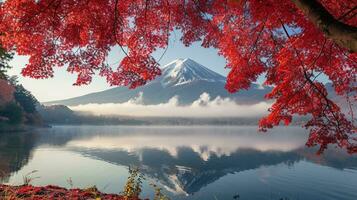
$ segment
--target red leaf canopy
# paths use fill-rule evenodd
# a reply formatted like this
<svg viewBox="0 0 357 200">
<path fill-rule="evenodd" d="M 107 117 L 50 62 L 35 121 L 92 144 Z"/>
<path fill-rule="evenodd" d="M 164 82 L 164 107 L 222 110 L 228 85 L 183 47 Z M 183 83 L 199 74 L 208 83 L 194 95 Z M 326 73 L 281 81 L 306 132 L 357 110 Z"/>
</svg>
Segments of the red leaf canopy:
<svg viewBox="0 0 357 200">
<path fill-rule="evenodd" d="M 357 153 L 357 133 L 354 125 L 353 104 L 356 100 L 356 86 L 357 56 L 356 51 L 357 33 L 357 0 L 295 0 L 289 1 L 271 0 L 126 0 L 8 0 L 0 7 L 0 41 L 7 50 L 14 50 L 20 55 L 30 56 L 29 62 L 22 71 L 22 75 L 37 78 L 53 77 L 54 67 L 66 67 L 69 72 L 78 74 L 76 85 L 89 84 L 96 73 L 106 78 L 110 85 L 128 86 L 132 88 L 142 85 L 161 74 L 157 61 L 151 54 L 158 49 L 166 49 L 170 34 L 176 29 L 182 32 L 182 42 L 187 46 L 196 41 L 201 41 L 203 46 L 217 48 L 227 61 L 227 67 L 231 69 L 227 81 L 226 88 L 231 92 L 247 89 L 258 76 L 264 74 L 266 78 L 265 84 L 274 87 L 273 91 L 265 97 L 276 100 L 270 110 L 270 114 L 260 121 L 261 130 L 277 125 L 282 121 L 286 124 L 290 123 L 294 114 L 311 116 L 311 120 L 305 125 L 310 129 L 309 146 L 320 145 L 321 152 L 330 144 L 336 144 L 352 153 Z M 345 99 L 351 109 L 349 116 L 345 116 L 338 105 L 329 98 L 325 86 L 317 80 L 321 73 L 326 75 L 333 84 L 336 93 Z M 108 53 L 113 46 L 120 46 L 126 55 L 115 69 L 105 64 Z"/>
</svg>

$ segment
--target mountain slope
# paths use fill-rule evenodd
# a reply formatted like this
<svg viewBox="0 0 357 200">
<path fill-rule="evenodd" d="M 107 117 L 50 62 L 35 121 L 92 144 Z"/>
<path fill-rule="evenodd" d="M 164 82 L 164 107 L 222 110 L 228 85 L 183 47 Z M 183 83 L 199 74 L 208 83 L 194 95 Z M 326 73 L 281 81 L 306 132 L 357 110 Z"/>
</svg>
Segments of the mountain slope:
<svg viewBox="0 0 357 200">
<path fill-rule="evenodd" d="M 97 103 L 124 103 L 141 95 L 143 104 L 156 104 L 165 103 L 175 96 L 178 98 L 179 104 L 190 104 L 199 98 L 202 93 L 208 93 L 212 99 L 216 98 L 218 96 L 225 98 L 229 97 L 236 100 L 241 103 L 248 103 L 250 104 L 262 101 L 265 94 L 271 90 L 268 88 L 262 89 L 257 85 L 253 84 L 250 90 L 232 94 L 228 93 L 224 87 L 225 85 L 225 77 L 205 67 L 190 59 L 177 59 L 166 65 L 162 70 L 162 75 L 153 81 L 152 81 L 141 87 L 131 90 L 124 87 L 118 87 L 100 92 L 90 94 L 82 96 L 64 100 L 49 102 L 45 104 L 61 104 L 69 106 L 73 106 L 82 104 Z"/>
<path fill-rule="evenodd" d="M 166 65 L 163 69 L 161 79 L 161 83 L 164 87 L 171 86 L 177 86 L 187 84 L 197 81 L 216 82 L 225 82 L 225 77 L 201 65 L 190 59 L 178 59 Z"/>
</svg>

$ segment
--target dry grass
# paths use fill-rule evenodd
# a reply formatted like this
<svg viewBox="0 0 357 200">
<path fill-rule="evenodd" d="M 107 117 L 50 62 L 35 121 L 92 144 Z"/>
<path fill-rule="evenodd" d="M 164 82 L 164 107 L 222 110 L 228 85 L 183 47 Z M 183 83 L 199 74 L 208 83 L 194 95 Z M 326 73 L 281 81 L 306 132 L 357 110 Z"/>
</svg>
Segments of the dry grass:
<svg viewBox="0 0 357 200">
<path fill-rule="evenodd" d="M 73 183 L 72 179 L 67 179 L 72 189 L 61 188 L 63 187 L 53 186 L 37 187 L 30 185 L 33 180 L 40 177 L 31 177 L 38 171 L 33 171 L 27 174 L 23 178 L 24 184 L 20 186 L 0 185 L 0 200 L 140 200 L 140 195 L 142 191 L 142 184 L 145 179 L 143 175 L 138 168 L 130 168 L 129 171 L 130 174 L 125 185 L 123 192 L 119 194 L 106 194 L 99 191 L 95 186 L 85 189 L 73 188 Z M 162 193 L 160 188 L 153 184 L 155 191 L 155 195 L 154 200 L 170 200 Z"/>
<path fill-rule="evenodd" d="M 113 194 L 108 194 L 102 193 L 95 187 L 84 189 L 68 189 L 60 187 L 55 186 L 37 187 L 29 185 L 15 186 L 0 185 L 0 199 L 3 200 L 63 200 L 103 200 L 139 200 L 139 198 L 127 198 L 121 195 Z"/>
</svg>

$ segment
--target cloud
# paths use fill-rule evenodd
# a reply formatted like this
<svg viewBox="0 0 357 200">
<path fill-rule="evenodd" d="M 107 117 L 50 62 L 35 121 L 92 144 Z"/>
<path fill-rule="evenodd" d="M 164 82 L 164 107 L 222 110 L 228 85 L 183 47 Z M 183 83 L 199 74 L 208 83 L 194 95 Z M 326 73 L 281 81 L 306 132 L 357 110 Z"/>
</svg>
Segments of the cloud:
<svg viewBox="0 0 357 200">
<path fill-rule="evenodd" d="M 89 104 L 74 106 L 70 107 L 72 110 L 89 113 L 96 115 L 120 115 L 140 117 L 254 117 L 261 116 L 267 113 L 267 111 L 271 104 L 266 102 L 262 102 L 252 105 L 242 105 L 229 98 L 224 98 L 218 97 L 212 100 L 208 93 L 204 93 L 190 105 L 186 106 L 179 105 L 177 96 L 171 98 L 168 102 L 155 105 L 144 105 L 142 102 L 142 94 L 124 103 Z"/>
</svg>

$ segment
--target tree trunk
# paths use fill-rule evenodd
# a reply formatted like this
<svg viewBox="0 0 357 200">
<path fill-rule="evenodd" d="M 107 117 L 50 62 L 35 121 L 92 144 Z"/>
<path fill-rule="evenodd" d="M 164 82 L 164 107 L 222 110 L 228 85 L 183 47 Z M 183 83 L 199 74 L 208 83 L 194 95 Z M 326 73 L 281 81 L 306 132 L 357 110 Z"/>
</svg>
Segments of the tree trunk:
<svg viewBox="0 0 357 200">
<path fill-rule="evenodd" d="M 317 26 L 325 35 L 327 37 L 331 39 L 339 45 L 347 49 L 351 52 L 357 52 L 357 27 L 352 26 L 344 23 L 334 18 L 319 1 L 315 0 L 290 0 L 300 9 L 301 9 L 311 22 Z"/>
</svg>

